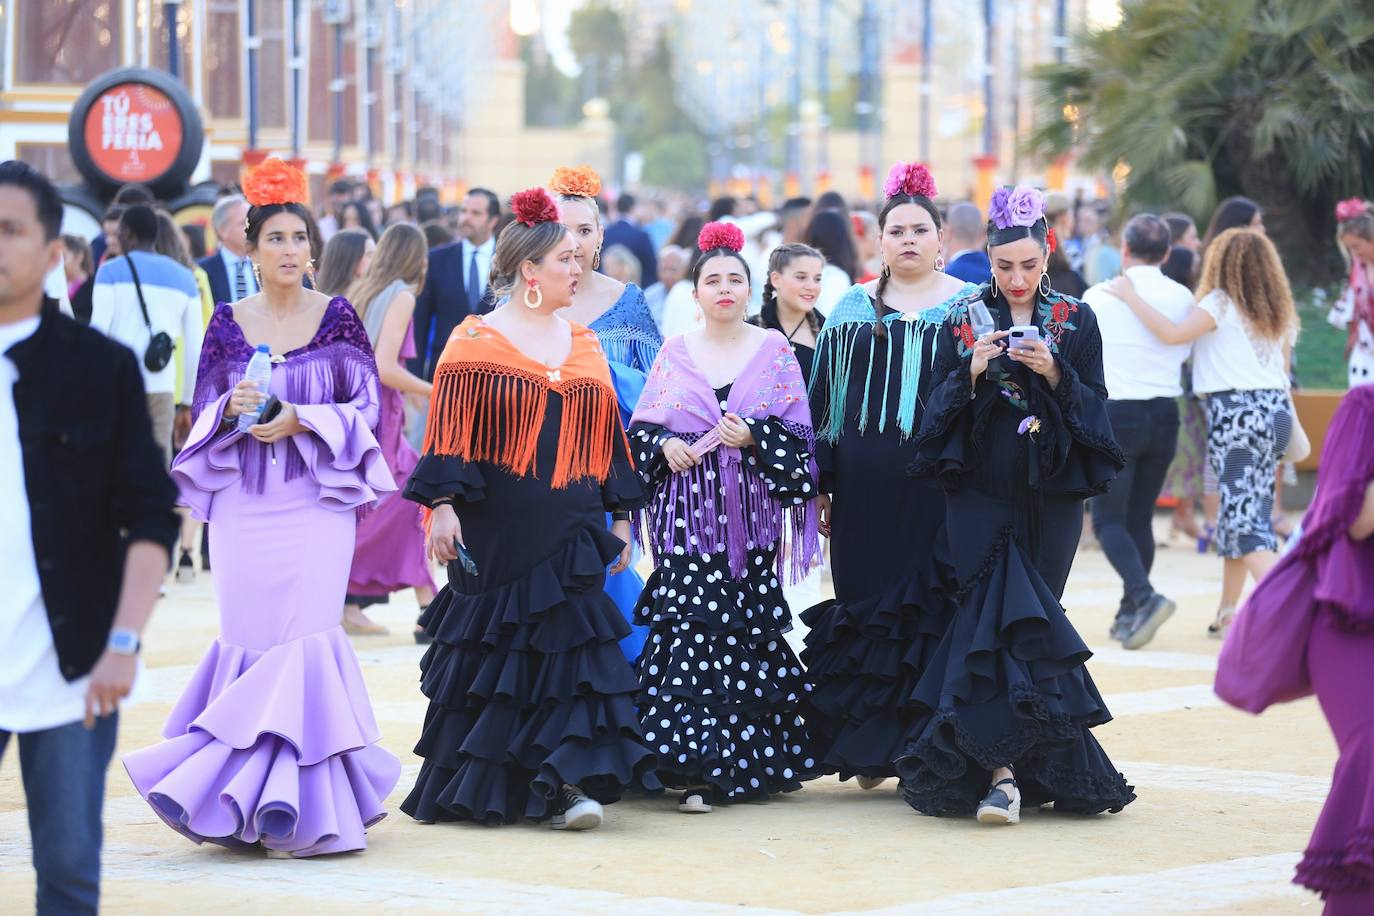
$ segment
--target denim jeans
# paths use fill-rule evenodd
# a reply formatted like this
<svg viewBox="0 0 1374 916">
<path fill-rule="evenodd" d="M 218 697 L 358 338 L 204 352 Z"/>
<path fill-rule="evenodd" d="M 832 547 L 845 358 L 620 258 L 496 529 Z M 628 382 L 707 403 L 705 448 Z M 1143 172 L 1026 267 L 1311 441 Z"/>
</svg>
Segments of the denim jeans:
<svg viewBox="0 0 1374 916">
<path fill-rule="evenodd" d="M 17 735 L 37 881 L 36 911 L 39 916 L 65 916 L 69 914 L 96 914 L 99 906 L 100 859 L 102 840 L 102 813 L 106 771 L 114 751 L 117 732 L 117 713 L 97 720 L 94 728 L 88 731 L 81 722 Z M 0 730 L 0 760 L 12 733 Z"/>
<path fill-rule="evenodd" d="M 1153 592 L 1149 577 L 1153 564 L 1155 545 L 1152 525 L 1154 508 L 1176 450 L 1179 427 L 1179 414 L 1176 402 L 1171 397 L 1136 401 L 1108 400 L 1107 410 L 1115 438 L 1127 461 L 1106 494 L 1094 496 L 1090 503 L 1094 532 L 1109 561 L 1123 581 L 1125 601 L 1122 609 L 1129 612 L 1149 599 Z"/>
</svg>

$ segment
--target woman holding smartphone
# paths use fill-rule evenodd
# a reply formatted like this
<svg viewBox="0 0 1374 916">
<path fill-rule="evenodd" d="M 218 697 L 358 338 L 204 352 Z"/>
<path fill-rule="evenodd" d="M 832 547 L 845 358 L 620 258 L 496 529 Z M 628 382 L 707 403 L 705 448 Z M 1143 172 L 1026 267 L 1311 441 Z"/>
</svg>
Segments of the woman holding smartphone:
<svg viewBox="0 0 1374 916">
<path fill-rule="evenodd" d="M 639 684 L 618 644 L 631 630 L 604 587 L 606 573 L 624 571 L 630 560 L 630 514 L 642 501 L 606 358 L 594 331 L 561 318 L 582 277 L 573 236 L 559 221 L 558 208 L 546 192 L 535 188 L 512 197 L 513 222 L 500 232 L 493 257 L 492 287 L 503 300 L 491 314 L 469 317 L 452 332 L 436 369 L 423 454 L 404 493 L 430 510 L 428 550 L 448 566 L 448 582 L 419 620 L 433 643 L 421 662 L 421 688 L 430 703 L 416 752 L 423 760 L 417 781 L 400 809 L 421 822 L 464 820 L 493 824 L 549 820 L 554 829 L 587 830 L 602 824 L 602 805 L 617 800 L 627 785 L 656 790 L 655 759 L 643 741 L 633 699 Z"/>
<path fill-rule="evenodd" d="M 1039 191 L 1020 187 L 994 192 L 987 235 L 993 278 L 977 295 L 952 306 L 937 344 L 934 370 L 938 383 L 927 402 L 912 473 L 936 478 L 947 493 L 946 526 L 957 577 L 957 612 L 911 697 L 924 716 L 897 764 L 907 802 L 926 815 L 976 815 L 983 824 L 1017 823 L 1021 807 L 1055 802 L 1057 810 L 1088 814 L 1121 810 L 1135 796 L 1088 730 L 1111 718 L 1083 663 L 1091 655 L 1059 604 L 1081 531 L 1084 498 L 1102 491 L 1123 464 L 1106 415 L 1101 338 L 1091 309 L 1051 289 L 1045 269 L 1052 241 Z M 992 326 L 975 331 L 982 305 Z"/>
</svg>

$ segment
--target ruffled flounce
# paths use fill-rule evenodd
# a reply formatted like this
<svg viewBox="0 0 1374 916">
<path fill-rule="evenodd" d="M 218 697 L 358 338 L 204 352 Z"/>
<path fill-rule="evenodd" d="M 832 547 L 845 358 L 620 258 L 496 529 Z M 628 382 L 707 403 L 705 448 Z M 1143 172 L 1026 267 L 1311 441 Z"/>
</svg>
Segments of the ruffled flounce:
<svg viewBox="0 0 1374 916">
<path fill-rule="evenodd" d="M 893 762 L 910 740 L 920 712 L 910 699 L 919 678 L 938 648 L 953 612 L 951 572 L 941 554 L 915 562 L 913 568 L 881 593 L 848 603 L 830 600 L 804 611 L 800 617 L 810 628 L 801 657 L 812 685 L 804 716 L 818 745 L 823 773 L 838 773 L 842 780 L 855 776 L 882 777 L 894 775 Z"/>
<path fill-rule="evenodd" d="M 658 754 L 658 776 L 664 784 L 676 788 L 709 785 L 717 803 L 765 799 L 772 794 L 800 789 L 802 780 L 818 777 L 814 744 L 798 709 L 808 691 L 800 663 L 782 636 L 792 625 L 770 555 L 758 550 L 750 551 L 748 576 L 735 580 L 725 574 L 723 553 L 712 564 L 697 556 L 674 555 L 651 575 L 635 613 L 636 622 L 650 627 L 649 641 L 637 667 L 641 686 L 639 701 L 645 740 Z"/>
<path fill-rule="evenodd" d="M 916 735 L 896 761 L 905 799 L 919 812 L 934 815 L 970 815 L 987 791 L 992 769 L 1013 766 L 1025 804 L 1033 806 L 1054 802 L 1057 810 L 1088 814 L 1120 810 L 1136 796 L 1088 730 L 1112 718 L 1083 664 L 1091 655 L 1051 592 L 1012 539 L 1005 535 L 961 595 L 960 608 L 910 698 L 923 711 Z"/>
<path fill-rule="evenodd" d="M 1333 776 L 1332 788 L 1305 853 L 1297 868 L 1295 882 L 1323 894 L 1374 890 L 1374 741 L 1367 733 L 1362 740 L 1353 741 L 1343 748 Z"/>
<path fill-rule="evenodd" d="M 376 501 L 381 495 L 398 489 L 374 435 L 358 411 L 350 405 L 296 405 L 299 421 L 309 430 L 276 444 L 275 448 L 294 448 L 308 475 L 319 485 L 319 505 L 340 511 L 360 509 Z M 263 469 L 257 466 L 250 474 L 244 463 L 262 464 L 269 449 L 235 428 L 223 432 L 220 421 L 229 392 L 202 410 L 184 447 L 173 462 L 171 472 L 195 518 L 207 522 L 214 494 L 244 481 L 245 475 L 261 484 Z"/>
<path fill-rule="evenodd" d="M 365 849 L 364 830 L 385 816 L 384 800 L 399 778 L 400 762 L 376 744 L 379 736 L 356 657 L 343 631 L 336 627 L 260 651 L 216 642 L 193 676 L 164 729 L 165 742 L 127 755 L 122 759 L 135 787 L 166 823 L 194 841 L 233 846 L 258 843 L 301 856 Z"/>
<path fill-rule="evenodd" d="M 575 784 L 601 803 L 615 802 L 628 785 L 650 790 L 661 788 L 653 774 L 655 759 L 643 742 L 632 700 L 637 682 L 618 645 L 630 628 L 602 588 L 606 566 L 622 551 L 622 542 L 596 524 L 579 530 L 559 553 L 533 567 L 525 577 L 476 594 L 445 587 L 419 621 L 435 640 L 421 662 L 422 691 L 431 702 L 415 753 L 425 758 L 417 782 L 400 809 L 420 821 L 472 820 L 488 824 L 516 822 L 521 816 L 540 821 L 551 815 L 550 802 L 563 784 Z"/>
</svg>

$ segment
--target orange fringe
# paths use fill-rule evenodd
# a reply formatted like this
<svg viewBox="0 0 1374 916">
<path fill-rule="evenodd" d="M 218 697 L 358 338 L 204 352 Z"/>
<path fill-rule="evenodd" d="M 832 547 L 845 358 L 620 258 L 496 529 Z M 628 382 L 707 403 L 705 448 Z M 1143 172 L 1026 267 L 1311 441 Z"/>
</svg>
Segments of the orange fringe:
<svg viewBox="0 0 1374 916">
<path fill-rule="evenodd" d="M 550 389 L 562 396 L 564 404 L 551 486 L 559 490 L 587 476 L 603 482 L 609 473 L 618 434 L 628 455 L 628 441 L 620 424 L 614 389 L 599 379 L 582 376 L 555 383 L 512 366 L 481 362 L 443 362 L 436 371 L 423 452 L 493 463 L 517 475 L 537 474 L 536 453 Z"/>
</svg>

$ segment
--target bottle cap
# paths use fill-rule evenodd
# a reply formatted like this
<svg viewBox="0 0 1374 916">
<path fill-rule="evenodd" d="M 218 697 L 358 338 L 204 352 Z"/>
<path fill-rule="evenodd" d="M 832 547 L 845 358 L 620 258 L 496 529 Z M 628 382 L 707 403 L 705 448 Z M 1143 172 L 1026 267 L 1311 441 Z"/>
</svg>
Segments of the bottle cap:
<svg viewBox="0 0 1374 916">
<path fill-rule="evenodd" d="M 270 347 L 266 344 L 259 344 L 256 348 L 256 352 L 261 353 L 266 353 L 270 354 Z"/>
</svg>

